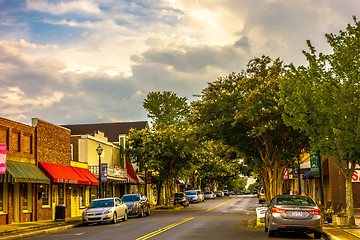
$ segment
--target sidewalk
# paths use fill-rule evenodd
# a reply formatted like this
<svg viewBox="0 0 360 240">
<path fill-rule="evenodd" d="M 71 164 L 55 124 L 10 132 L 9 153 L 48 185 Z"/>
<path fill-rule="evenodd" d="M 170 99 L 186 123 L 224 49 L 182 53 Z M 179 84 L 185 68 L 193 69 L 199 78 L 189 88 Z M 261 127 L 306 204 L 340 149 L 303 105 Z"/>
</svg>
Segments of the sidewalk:
<svg viewBox="0 0 360 240">
<path fill-rule="evenodd" d="M 355 210 L 355 218 L 356 226 L 352 227 L 341 227 L 331 224 L 325 223 L 327 224 L 323 224 L 323 234 L 326 239 L 335 240 L 344 239 L 351 240 L 360 239 L 360 212 L 359 210 Z"/>
</svg>

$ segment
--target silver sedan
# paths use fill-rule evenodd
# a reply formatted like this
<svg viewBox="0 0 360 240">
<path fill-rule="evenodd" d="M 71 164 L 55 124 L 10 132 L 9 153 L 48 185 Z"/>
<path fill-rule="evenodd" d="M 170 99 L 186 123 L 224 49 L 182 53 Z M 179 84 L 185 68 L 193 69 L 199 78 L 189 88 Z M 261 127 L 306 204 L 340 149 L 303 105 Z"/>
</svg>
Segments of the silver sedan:
<svg viewBox="0 0 360 240">
<path fill-rule="evenodd" d="M 94 223 L 109 222 L 116 223 L 120 219 L 126 221 L 128 217 L 127 207 L 125 203 L 124 203 L 118 198 L 104 198 L 102 199 L 97 199 L 93 200 L 83 213 L 82 216 L 82 221 L 83 225 L 87 225 L 90 223 Z"/>
<path fill-rule="evenodd" d="M 321 215 L 321 211 L 312 198 L 305 196 L 285 195 L 281 195 L 273 198 L 271 201 L 265 214 L 265 229 L 268 233 L 269 237 L 273 237 L 276 232 L 299 232 L 314 233 L 315 238 L 321 238 L 322 234 Z"/>
</svg>

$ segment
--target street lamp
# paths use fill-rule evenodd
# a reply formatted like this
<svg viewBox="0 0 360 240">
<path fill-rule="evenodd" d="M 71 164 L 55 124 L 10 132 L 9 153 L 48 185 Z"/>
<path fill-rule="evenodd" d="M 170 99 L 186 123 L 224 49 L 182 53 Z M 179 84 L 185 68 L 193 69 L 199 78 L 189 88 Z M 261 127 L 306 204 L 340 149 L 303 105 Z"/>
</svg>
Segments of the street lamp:
<svg viewBox="0 0 360 240">
<path fill-rule="evenodd" d="M 100 199 L 101 197 L 101 155 L 103 151 L 103 150 L 100 145 L 100 143 L 96 150 L 99 156 L 99 169 L 98 174 L 99 172 L 98 178 L 99 182 L 99 186 L 98 191 L 99 189 L 99 193 L 98 195 Z"/>
</svg>

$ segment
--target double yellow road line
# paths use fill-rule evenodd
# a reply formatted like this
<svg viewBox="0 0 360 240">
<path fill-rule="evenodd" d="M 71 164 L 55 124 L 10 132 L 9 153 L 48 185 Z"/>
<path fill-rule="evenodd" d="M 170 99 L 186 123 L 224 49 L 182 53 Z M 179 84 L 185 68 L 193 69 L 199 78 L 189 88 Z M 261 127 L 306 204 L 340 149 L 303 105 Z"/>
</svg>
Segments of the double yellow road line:
<svg viewBox="0 0 360 240">
<path fill-rule="evenodd" d="M 189 217 L 191 218 L 187 218 L 181 221 L 170 225 L 153 232 L 146 235 L 142 237 L 135 239 L 138 240 L 143 240 L 148 239 L 157 235 L 168 230 L 184 223 L 193 219 L 195 217 Z"/>
<path fill-rule="evenodd" d="M 194 217 L 190 217 L 185 219 L 184 219 L 176 223 L 174 223 L 170 225 L 155 231 L 150 233 L 146 235 L 136 239 L 137 240 L 145 240 L 155 236 L 170 229 L 180 225 L 193 219 L 194 219 Z M 231 201 L 235 199 L 236 198 L 233 198 L 229 200 L 212 208 L 206 210 L 206 212 L 211 211 Z"/>
</svg>

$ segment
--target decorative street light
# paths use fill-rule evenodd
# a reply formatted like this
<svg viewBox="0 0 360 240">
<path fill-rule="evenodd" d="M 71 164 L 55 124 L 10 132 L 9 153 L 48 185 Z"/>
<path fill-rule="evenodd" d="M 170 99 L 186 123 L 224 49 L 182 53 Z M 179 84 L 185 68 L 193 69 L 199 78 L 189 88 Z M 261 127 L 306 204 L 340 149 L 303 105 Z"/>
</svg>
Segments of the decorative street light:
<svg viewBox="0 0 360 240">
<path fill-rule="evenodd" d="M 103 150 L 100 145 L 100 143 L 96 150 L 99 156 L 99 169 L 98 173 L 99 173 L 98 177 L 99 183 L 99 189 L 98 187 L 99 192 L 98 195 L 100 199 L 101 197 L 101 155 L 103 151 Z"/>
</svg>

